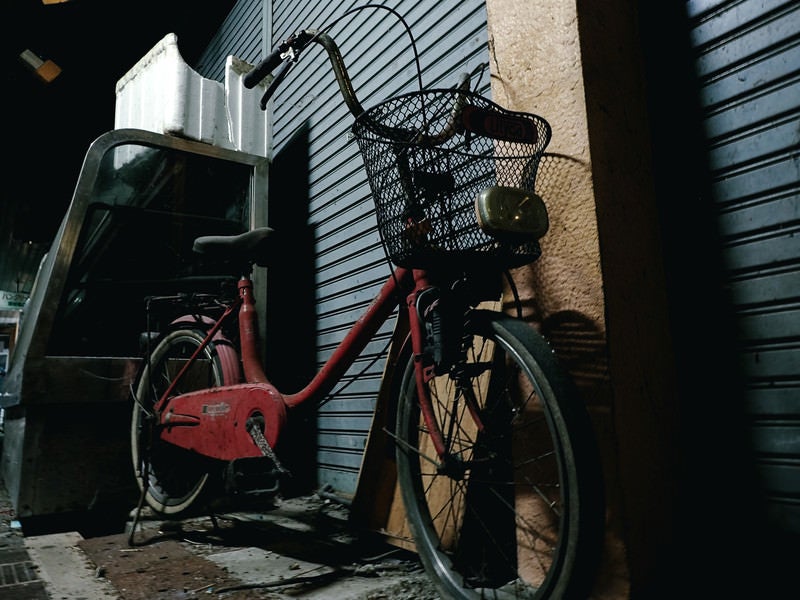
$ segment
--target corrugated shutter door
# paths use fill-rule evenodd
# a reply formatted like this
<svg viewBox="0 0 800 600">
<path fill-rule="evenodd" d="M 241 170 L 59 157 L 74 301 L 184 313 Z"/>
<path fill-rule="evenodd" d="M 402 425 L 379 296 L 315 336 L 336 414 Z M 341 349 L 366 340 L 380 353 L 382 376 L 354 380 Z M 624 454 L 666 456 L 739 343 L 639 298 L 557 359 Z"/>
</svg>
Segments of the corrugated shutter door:
<svg viewBox="0 0 800 600">
<path fill-rule="evenodd" d="M 745 384 L 745 398 L 751 424 L 751 441 L 772 517 L 780 528 L 800 534 L 800 295 L 800 162 L 797 155 L 800 144 L 800 5 L 796 2 L 743 0 L 735 1 L 701 0 L 687 2 L 698 75 L 701 81 L 701 98 L 719 228 L 724 242 L 723 253 L 727 283 L 733 300 L 742 352 L 741 361 Z"/>
<path fill-rule="evenodd" d="M 194 67 L 204 77 L 220 81 L 224 81 L 224 69 L 227 56 L 235 56 L 251 64 L 255 64 L 261 55 L 264 45 L 263 34 L 265 26 L 264 21 L 264 0 L 240 0 L 233 8 L 216 34 L 207 47 Z"/>
<path fill-rule="evenodd" d="M 344 106 L 326 56 L 318 46 L 311 47 L 295 67 L 273 103 L 273 139 L 275 160 L 292 148 L 299 135 L 304 139 L 307 167 L 308 224 L 312 232 L 315 305 L 313 309 L 317 368 L 329 357 L 357 317 L 366 308 L 389 271 L 377 233 L 372 203 L 357 146 L 348 136 L 352 118 Z M 386 324 L 347 375 L 358 377 L 320 410 L 315 422 L 317 485 L 329 484 L 343 493 L 354 493 L 385 360 L 374 361 L 388 345 L 395 319 Z M 398 92 L 416 89 L 416 74 L 409 39 L 399 22 L 385 10 L 362 10 L 329 31 L 339 46 L 362 104 L 366 107 Z M 471 0 L 452 4 L 435 2 L 397 2 L 396 9 L 407 21 L 416 38 L 426 86 L 455 84 L 458 74 L 488 60 L 485 5 L 483 1 Z M 276 43 L 300 28 L 320 28 L 360 2 L 332 3 L 277 0 L 272 4 L 272 38 Z M 302 198 L 275 198 L 277 186 L 271 185 L 270 203 L 306 201 Z"/>
<path fill-rule="evenodd" d="M 270 171 L 270 224 L 287 222 L 297 244 L 282 265 L 270 270 L 267 315 L 267 332 L 282 329 L 287 336 L 279 349 L 267 343 L 267 369 L 282 391 L 293 391 L 323 364 L 370 301 L 390 272 L 376 230 L 373 206 L 358 149 L 348 135 L 352 118 L 342 102 L 327 57 L 319 47 L 312 45 L 292 71 L 273 102 L 273 165 Z M 313 426 L 300 433 L 314 432 L 315 445 L 305 438 L 293 443 L 292 454 L 301 454 L 313 446 L 317 476 L 314 485 L 330 484 L 342 493 L 354 493 L 384 364 L 382 354 L 390 339 L 395 319 L 386 324 L 346 376 L 347 388 L 320 409 Z M 460 74 L 488 61 L 485 1 L 467 0 L 456 3 L 397 1 L 393 7 L 405 18 L 416 39 L 426 87 L 454 85 Z M 294 2 L 290 0 L 240 0 L 194 67 L 202 76 L 222 81 L 226 56 L 231 54 L 254 65 L 268 49 L 300 28 L 320 28 L 361 2 Z M 386 10 L 371 9 L 358 12 L 329 31 L 341 49 L 362 105 L 368 107 L 394 94 L 417 89 L 416 71 L 409 39 L 400 22 Z M 305 367 L 306 347 L 315 346 L 311 368 Z M 311 263 L 313 282 L 304 281 L 306 262 Z M 306 295 L 314 297 L 313 306 L 305 312 Z M 312 249 L 307 261 L 302 255 L 305 244 Z M 483 78 L 481 91 L 488 93 L 488 77 Z M 300 467 L 299 479 L 305 481 L 306 465 Z"/>
</svg>

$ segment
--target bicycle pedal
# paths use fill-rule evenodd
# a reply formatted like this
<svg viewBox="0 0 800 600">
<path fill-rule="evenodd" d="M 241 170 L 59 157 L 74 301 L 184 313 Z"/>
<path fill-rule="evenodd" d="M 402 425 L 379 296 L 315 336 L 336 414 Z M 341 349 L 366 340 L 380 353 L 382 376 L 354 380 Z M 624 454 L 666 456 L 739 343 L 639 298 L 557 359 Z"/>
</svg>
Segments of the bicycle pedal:
<svg viewBox="0 0 800 600">
<path fill-rule="evenodd" d="M 224 472 L 224 484 L 226 493 L 233 495 L 274 495 L 279 491 L 282 478 L 286 476 L 285 472 L 279 468 L 270 457 L 263 456 L 261 457 L 247 457 L 235 459 L 228 463 Z"/>
</svg>

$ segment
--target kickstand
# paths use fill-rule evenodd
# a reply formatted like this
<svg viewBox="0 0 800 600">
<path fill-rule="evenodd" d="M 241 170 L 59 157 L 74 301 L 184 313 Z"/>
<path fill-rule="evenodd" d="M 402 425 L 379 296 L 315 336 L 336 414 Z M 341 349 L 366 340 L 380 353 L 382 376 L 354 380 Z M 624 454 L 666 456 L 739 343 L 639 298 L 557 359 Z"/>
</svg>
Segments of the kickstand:
<svg viewBox="0 0 800 600">
<path fill-rule="evenodd" d="M 348 499 L 344 498 L 333 493 L 334 488 L 330 483 L 326 483 L 322 488 L 317 491 L 317 495 L 321 498 L 337 503 L 348 508 L 352 506 L 352 502 Z"/>
<path fill-rule="evenodd" d="M 145 500 L 145 495 L 147 490 L 147 486 L 143 485 L 139 500 L 134 514 L 134 518 L 129 535 L 128 540 L 128 545 L 132 547 L 136 545 L 134 538 L 138 525 L 140 518 L 141 512 L 143 508 Z"/>
</svg>

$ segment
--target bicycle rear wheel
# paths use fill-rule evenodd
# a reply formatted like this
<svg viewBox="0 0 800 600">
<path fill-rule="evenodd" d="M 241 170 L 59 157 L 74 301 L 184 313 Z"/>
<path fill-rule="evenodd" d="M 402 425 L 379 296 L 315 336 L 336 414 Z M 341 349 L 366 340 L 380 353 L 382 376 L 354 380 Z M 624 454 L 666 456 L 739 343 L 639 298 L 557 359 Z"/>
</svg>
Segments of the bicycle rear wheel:
<svg viewBox="0 0 800 600">
<path fill-rule="evenodd" d="M 408 520 L 420 559 L 444 598 L 587 598 L 589 593 L 603 538 L 604 500 L 599 460 L 588 414 L 559 368 L 548 344 L 527 324 L 498 313 L 475 310 L 464 332 L 473 339 L 465 365 L 426 383 L 434 416 L 443 434 L 449 458 L 441 463 L 420 412 L 413 359 L 408 362 L 400 389 L 397 428 L 398 478 Z"/>
<path fill-rule="evenodd" d="M 156 512 L 166 515 L 176 515 L 185 511 L 198 502 L 210 489 L 210 482 L 222 467 L 213 461 L 161 440 L 153 411 L 154 404 L 168 388 L 186 361 L 201 344 L 207 333 L 201 329 L 179 329 L 167 333 L 157 345 L 141 369 L 135 389 L 131 426 L 131 453 L 135 475 L 147 503 Z M 238 355 L 229 343 L 219 343 L 222 339 L 219 335 L 204 349 L 174 390 L 175 394 L 224 385 L 238 383 Z"/>
</svg>

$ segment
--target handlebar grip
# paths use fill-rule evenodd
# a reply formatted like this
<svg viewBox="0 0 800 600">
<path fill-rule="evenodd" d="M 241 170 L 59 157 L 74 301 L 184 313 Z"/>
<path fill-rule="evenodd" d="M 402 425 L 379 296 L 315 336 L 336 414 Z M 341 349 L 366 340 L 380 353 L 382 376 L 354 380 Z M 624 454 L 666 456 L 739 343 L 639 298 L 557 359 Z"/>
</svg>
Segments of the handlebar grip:
<svg viewBox="0 0 800 600">
<path fill-rule="evenodd" d="M 270 55 L 260 62 L 242 78 L 243 85 L 249 89 L 254 87 L 283 62 L 283 67 L 270 82 L 261 100 L 261 107 L 264 111 L 270 99 L 284 79 L 292 65 L 296 63 L 300 54 L 310 43 L 315 42 L 323 46 L 327 52 L 341 92 L 349 109 L 353 115 L 357 117 L 364 112 L 356 96 L 340 53 L 334 41 L 326 33 L 313 29 L 305 29 L 293 34 L 278 46 Z"/>
<path fill-rule="evenodd" d="M 254 87 L 276 68 L 283 60 L 282 55 L 285 50 L 282 45 L 277 48 L 268 56 L 260 62 L 249 72 L 243 78 L 243 83 L 246 88 L 250 89 Z"/>
<path fill-rule="evenodd" d="M 292 35 L 283 42 L 264 59 L 260 62 L 248 73 L 243 78 L 243 85 L 249 89 L 253 88 L 279 65 L 283 60 L 295 61 L 300 52 L 309 44 L 316 34 L 316 30 L 302 30 Z"/>
</svg>

